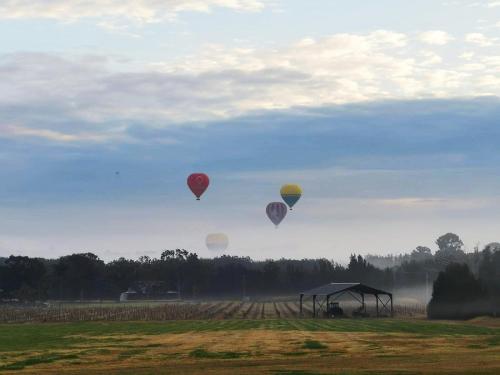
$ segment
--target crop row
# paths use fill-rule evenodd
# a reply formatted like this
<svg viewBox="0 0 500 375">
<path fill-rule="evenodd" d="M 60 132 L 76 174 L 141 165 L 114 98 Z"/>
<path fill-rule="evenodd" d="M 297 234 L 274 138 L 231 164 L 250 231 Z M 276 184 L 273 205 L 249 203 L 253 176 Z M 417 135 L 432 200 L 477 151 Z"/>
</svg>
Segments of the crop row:
<svg viewBox="0 0 500 375">
<path fill-rule="evenodd" d="M 44 307 L 28 306 L 18 306 L 0 305 L 0 323 L 19 322 L 67 322 L 90 321 L 145 321 L 227 319 L 291 319 L 300 317 L 298 302 L 258 302 L 220 301 L 222 302 L 175 303 L 131 305 L 125 304 L 97 306 L 96 305 L 88 306 L 69 307 L 64 305 Z M 396 305 L 394 309 L 397 316 L 412 316 L 425 314 L 425 307 L 419 305 L 405 306 Z M 309 301 L 303 304 L 303 317 L 312 317 L 312 305 Z"/>
</svg>

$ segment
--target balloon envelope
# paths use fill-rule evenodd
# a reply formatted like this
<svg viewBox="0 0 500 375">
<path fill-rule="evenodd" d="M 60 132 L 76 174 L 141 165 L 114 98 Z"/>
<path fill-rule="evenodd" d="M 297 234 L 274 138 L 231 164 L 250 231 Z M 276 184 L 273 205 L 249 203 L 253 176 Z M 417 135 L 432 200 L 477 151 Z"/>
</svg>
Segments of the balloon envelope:
<svg viewBox="0 0 500 375">
<path fill-rule="evenodd" d="M 206 174 L 202 173 L 195 173 L 193 174 L 192 174 L 188 177 L 187 182 L 188 186 L 193 193 L 197 198 L 197 200 L 200 200 L 200 196 L 205 192 L 209 185 L 209 178 Z"/>
<path fill-rule="evenodd" d="M 229 244 L 228 238 L 225 234 L 221 233 L 215 233 L 211 234 L 208 234 L 206 238 L 206 245 L 209 250 L 214 251 L 225 251 L 227 248 Z"/>
<path fill-rule="evenodd" d="M 281 202 L 272 202 L 267 205 L 266 211 L 267 215 L 272 222 L 277 226 L 278 226 L 285 217 L 287 213 L 287 208 L 285 204 Z"/>
<path fill-rule="evenodd" d="M 288 206 L 289 206 L 291 210 L 292 208 L 297 202 L 300 198 L 302 194 L 302 190 L 300 186 L 295 184 L 285 184 L 287 185 L 283 185 L 280 191 L 282 198 Z"/>
</svg>

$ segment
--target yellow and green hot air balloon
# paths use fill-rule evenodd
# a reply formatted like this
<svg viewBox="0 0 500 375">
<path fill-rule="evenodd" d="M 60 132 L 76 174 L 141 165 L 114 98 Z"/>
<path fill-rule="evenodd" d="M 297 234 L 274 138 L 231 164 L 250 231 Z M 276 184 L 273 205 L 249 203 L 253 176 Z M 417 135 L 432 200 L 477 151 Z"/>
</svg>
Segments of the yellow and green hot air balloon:
<svg viewBox="0 0 500 375">
<path fill-rule="evenodd" d="M 290 210 L 292 210 L 292 208 L 297 202 L 300 198 L 302 194 L 302 190 L 300 186 L 295 184 L 285 184 L 287 185 L 283 185 L 280 191 L 282 198 L 287 205 L 289 206 Z"/>
</svg>

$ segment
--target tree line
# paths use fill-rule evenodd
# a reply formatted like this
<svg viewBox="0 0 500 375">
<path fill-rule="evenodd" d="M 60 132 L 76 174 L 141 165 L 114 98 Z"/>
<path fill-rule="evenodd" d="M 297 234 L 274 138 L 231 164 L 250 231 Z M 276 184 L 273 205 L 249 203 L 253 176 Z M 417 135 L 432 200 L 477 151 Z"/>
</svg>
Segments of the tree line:
<svg viewBox="0 0 500 375">
<path fill-rule="evenodd" d="M 163 251 L 158 258 L 143 256 L 136 260 L 121 258 L 106 263 L 93 253 L 76 253 L 55 259 L 46 259 L 12 255 L 6 258 L 0 258 L 0 299 L 26 301 L 104 299 L 118 299 L 119 294 L 130 288 L 138 289 L 146 285 L 145 289 L 178 292 L 181 298 L 232 297 L 294 294 L 330 282 L 362 282 L 381 289 L 390 290 L 404 287 L 421 286 L 426 282 L 432 284 L 450 265 L 461 264 L 481 287 L 481 296 L 500 295 L 500 244 L 494 243 L 468 253 L 464 251 L 464 245 L 457 234 L 449 233 L 436 239 L 437 251 L 433 253 L 430 248 L 419 246 L 397 264 L 380 266 L 380 261 L 394 256 L 383 257 L 352 255 L 346 266 L 327 259 L 305 259 L 299 260 L 287 259 L 256 261 L 249 258 L 226 255 L 208 259 L 199 257 L 196 253 L 181 249 Z"/>
<path fill-rule="evenodd" d="M 369 264 L 359 255 L 352 255 L 348 266 L 343 266 L 325 259 L 312 259 L 294 260 L 288 259 L 255 261 L 247 257 L 230 256 L 226 255 L 209 259 L 200 258 L 196 253 L 181 249 L 163 251 L 159 258 L 143 256 L 136 260 L 122 258 L 106 263 L 92 253 L 77 253 L 55 259 L 32 258 L 24 256 L 11 256 L 0 260 L 0 296 L 4 299 L 16 299 L 24 301 L 30 301 L 51 299 L 56 300 L 117 299 L 120 294 L 130 288 L 138 290 L 144 287 L 148 293 L 171 291 L 178 292 L 181 298 L 236 297 L 274 295 L 296 293 L 323 283 L 335 281 L 355 280 L 383 286 L 392 284 L 390 270 L 380 270 Z"/>
</svg>

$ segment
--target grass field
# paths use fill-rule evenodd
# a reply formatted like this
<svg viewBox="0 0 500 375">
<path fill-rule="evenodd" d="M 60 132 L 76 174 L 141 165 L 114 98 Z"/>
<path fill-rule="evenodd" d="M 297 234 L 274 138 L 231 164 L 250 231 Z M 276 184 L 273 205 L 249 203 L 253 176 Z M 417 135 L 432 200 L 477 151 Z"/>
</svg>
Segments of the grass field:
<svg viewBox="0 0 500 375">
<path fill-rule="evenodd" d="M 498 320 L 483 319 L 467 322 L 434 322 L 423 320 L 373 319 L 318 320 L 306 319 L 284 319 L 234 320 L 191 320 L 160 322 L 102 322 L 11 324 L 0 325 L 0 373 L 58 374 L 62 372 L 72 374 L 258 374 L 386 374 L 445 373 L 500 374 L 500 325 Z"/>
</svg>

